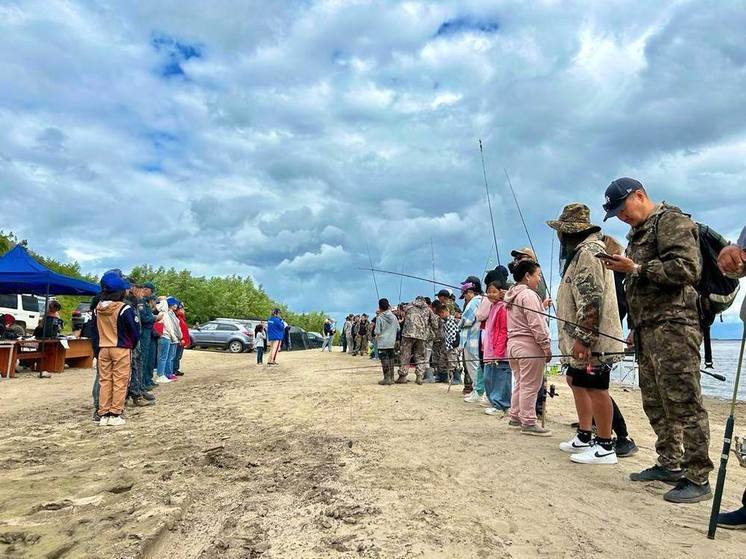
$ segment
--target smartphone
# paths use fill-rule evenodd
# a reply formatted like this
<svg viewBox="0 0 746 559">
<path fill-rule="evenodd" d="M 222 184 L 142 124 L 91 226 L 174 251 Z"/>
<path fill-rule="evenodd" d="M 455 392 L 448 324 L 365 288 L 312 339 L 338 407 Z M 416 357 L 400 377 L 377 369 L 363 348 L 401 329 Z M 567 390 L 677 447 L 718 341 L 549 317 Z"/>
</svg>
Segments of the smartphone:
<svg viewBox="0 0 746 559">
<path fill-rule="evenodd" d="M 615 259 L 613 256 L 602 252 L 600 253 L 595 254 L 595 257 L 601 259 L 610 261 L 614 261 Z"/>
</svg>

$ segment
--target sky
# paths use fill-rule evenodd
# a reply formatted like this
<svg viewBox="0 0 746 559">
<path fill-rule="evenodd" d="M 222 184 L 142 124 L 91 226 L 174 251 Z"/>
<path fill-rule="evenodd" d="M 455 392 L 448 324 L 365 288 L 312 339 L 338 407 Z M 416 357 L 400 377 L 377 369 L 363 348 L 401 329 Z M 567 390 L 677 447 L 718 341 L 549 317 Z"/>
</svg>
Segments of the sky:
<svg viewBox="0 0 746 559">
<path fill-rule="evenodd" d="M 478 143 L 482 139 L 500 258 L 504 264 L 512 250 L 529 244 L 504 176 L 508 172 L 544 271 L 556 288 L 558 273 L 552 258 L 552 232 L 546 225 L 568 202 L 586 203 L 599 223 L 605 187 L 616 177 L 632 176 L 644 183 L 653 199 L 669 201 L 734 241 L 744 224 L 746 179 L 746 10 L 742 1 L 697 2 L 449 1 L 231 1 L 151 0 L 147 2 L 0 0 L 0 201 L 4 231 L 13 231 L 36 251 L 66 261 L 77 260 L 84 271 L 95 273 L 142 264 L 190 269 L 198 275 L 237 274 L 254 278 L 270 295 L 296 311 L 324 310 L 337 319 L 350 312 L 373 312 L 377 299 L 371 274 L 357 269 L 369 265 L 429 277 L 454 285 L 497 264 Z M 394 301 L 434 292 L 427 283 L 378 275 L 379 294 Z M 735 312 L 728 313 L 714 335 L 737 337 L 741 330 Z M 628 227 L 614 219 L 604 230 L 623 241 Z"/>
</svg>

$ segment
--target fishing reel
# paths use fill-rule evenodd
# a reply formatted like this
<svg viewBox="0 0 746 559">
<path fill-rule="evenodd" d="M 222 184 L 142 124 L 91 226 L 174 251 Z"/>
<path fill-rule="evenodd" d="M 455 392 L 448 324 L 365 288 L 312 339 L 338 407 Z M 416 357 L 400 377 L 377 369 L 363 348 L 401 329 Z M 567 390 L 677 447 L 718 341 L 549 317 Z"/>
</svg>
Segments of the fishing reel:
<svg viewBox="0 0 746 559">
<path fill-rule="evenodd" d="M 735 455 L 741 467 L 746 467 L 746 447 L 744 444 L 744 440 L 736 436 L 734 439 L 734 448 L 731 449 Z"/>
</svg>

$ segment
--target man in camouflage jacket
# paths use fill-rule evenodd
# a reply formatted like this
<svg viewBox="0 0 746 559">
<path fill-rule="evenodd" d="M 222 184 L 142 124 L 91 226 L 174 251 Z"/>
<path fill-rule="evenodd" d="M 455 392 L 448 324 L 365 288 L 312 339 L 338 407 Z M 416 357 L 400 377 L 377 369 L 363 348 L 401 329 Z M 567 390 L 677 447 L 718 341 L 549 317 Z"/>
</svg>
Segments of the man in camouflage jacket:
<svg viewBox="0 0 746 559">
<path fill-rule="evenodd" d="M 425 341 L 432 338 L 433 334 L 437 327 L 436 317 L 422 297 L 418 297 L 413 303 L 406 305 L 404 309 L 405 317 L 402 330 L 399 376 L 395 382 L 399 384 L 406 383 L 410 360 L 414 354 L 416 366 L 416 383 L 421 385 L 426 366 L 425 357 Z"/>
<path fill-rule="evenodd" d="M 634 481 L 656 481 L 677 482 L 676 487 L 664 495 L 665 500 L 678 503 L 693 503 L 713 498 L 708 480 L 713 467 L 708 453 L 710 440 L 708 414 L 703 405 L 700 382 L 700 345 L 702 341 L 695 288 L 701 272 L 697 225 L 676 207 L 652 202 L 641 183 L 633 179 L 621 178 L 612 182 L 606 190 L 606 219 L 615 216 L 630 226 L 626 256 L 616 256 L 606 264 L 609 269 L 626 273 L 625 288 L 629 309 L 629 316 L 639 363 L 639 381 L 644 410 L 657 437 L 656 446 L 658 460 L 655 466 L 629 477 Z"/>
</svg>

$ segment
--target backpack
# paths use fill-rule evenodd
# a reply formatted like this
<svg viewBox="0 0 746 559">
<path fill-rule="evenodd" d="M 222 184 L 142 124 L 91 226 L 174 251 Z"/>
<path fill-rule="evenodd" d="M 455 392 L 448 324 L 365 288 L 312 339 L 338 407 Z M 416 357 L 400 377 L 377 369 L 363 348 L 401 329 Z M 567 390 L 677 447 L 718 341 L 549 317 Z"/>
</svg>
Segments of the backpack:
<svg viewBox="0 0 746 559">
<path fill-rule="evenodd" d="M 705 353 L 705 368 L 712 368 L 713 364 L 710 329 L 717 315 L 722 313 L 732 305 L 739 291 L 739 280 L 729 278 L 722 274 L 716 263 L 721 250 L 730 244 L 727 240 L 710 227 L 698 222 L 693 222 L 697 225 L 701 268 L 700 280 L 695 287 L 698 297 L 697 303 Z M 667 211 L 679 212 L 691 218 L 690 214 L 682 212 L 676 208 L 672 208 Z M 666 211 L 658 216 L 659 220 Z M 657 230 L 657 220 L 655 225 Z"/>
<path fill-rule="evenodd" d="M 701 328 L 703 333 L 705 350 L 705 368 L 712 368 L 713 364 L 710 334 L 710 328 L 718 314 L 721 314 L 732 305 L 739 291 L 739 281 L 725 276 L 720 271 L 717 265 L 717 258 L 723 248 L 730 244 L 723 237 L 707 225 L 697 223 L 699 236 L 700 256 L 702 267 L 701 277 L 696 287 Z"/>
</svg>

